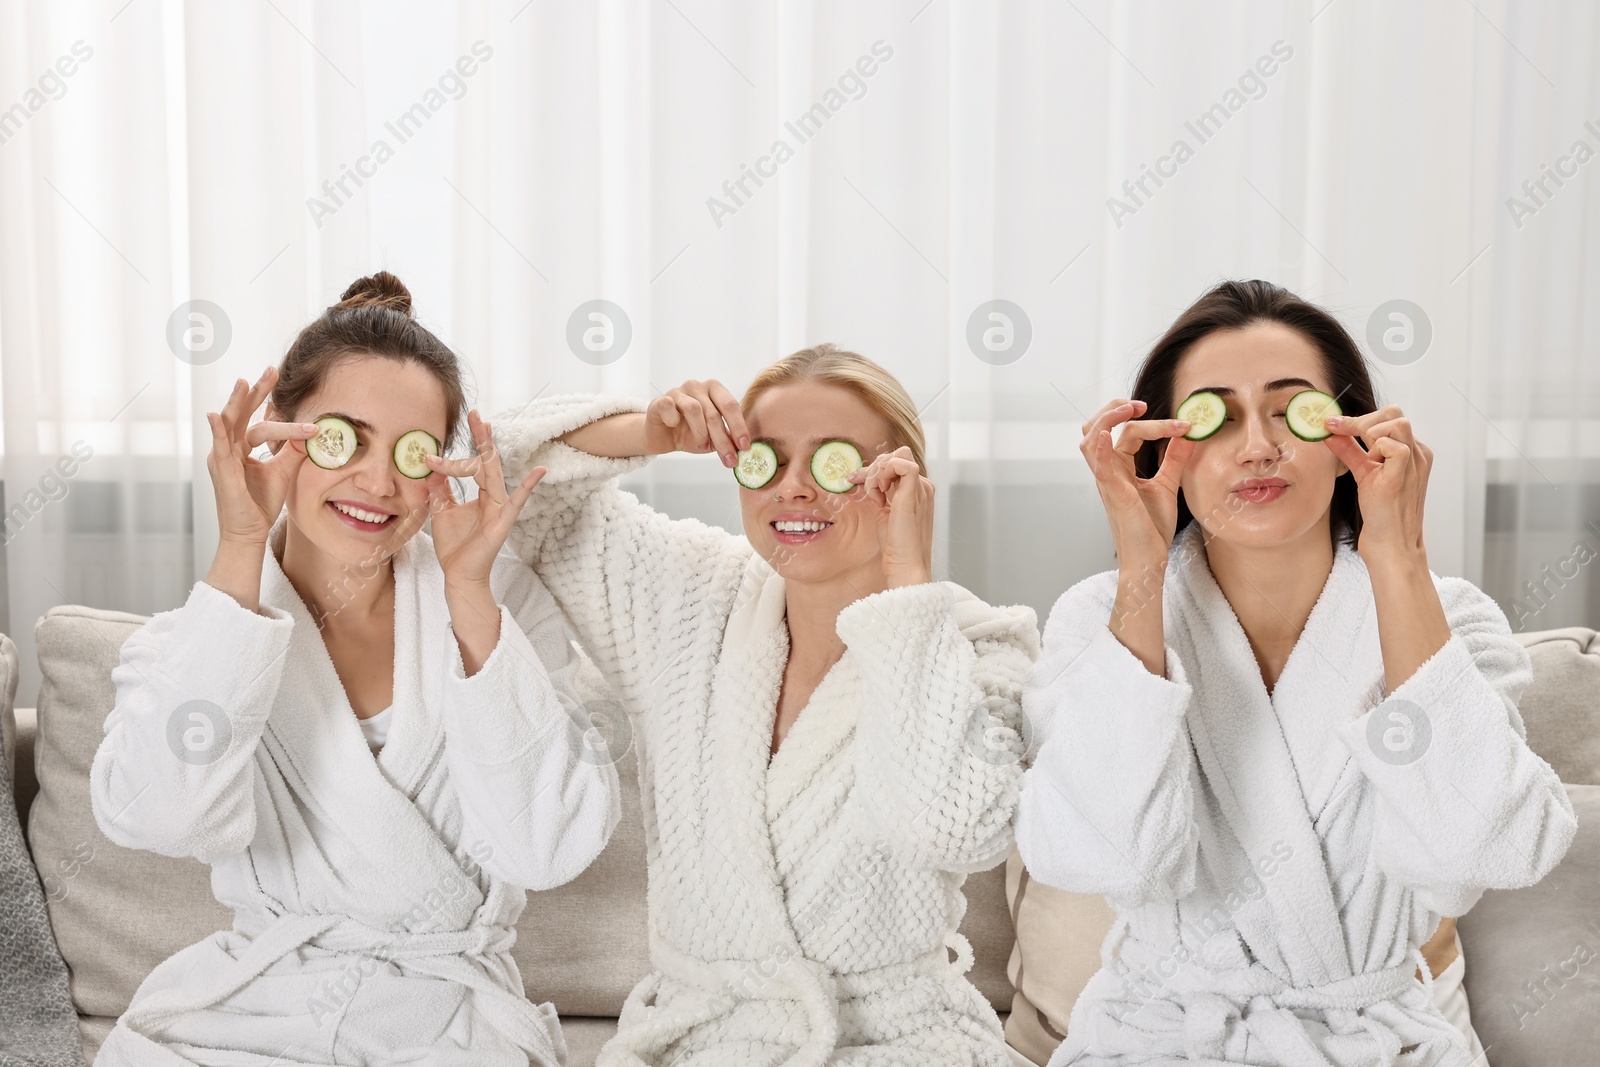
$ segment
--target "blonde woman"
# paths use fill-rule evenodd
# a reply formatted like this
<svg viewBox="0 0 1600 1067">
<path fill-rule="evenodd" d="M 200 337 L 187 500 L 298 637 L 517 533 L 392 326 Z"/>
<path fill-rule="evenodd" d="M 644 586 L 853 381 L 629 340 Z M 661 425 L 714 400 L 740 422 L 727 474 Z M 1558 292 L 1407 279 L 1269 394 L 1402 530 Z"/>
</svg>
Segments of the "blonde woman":
<svg viewBox="0 0 1600 1067">
<path fill-rule="evenodd" d="M 649 403 L 585 397 L 550 398 L 499 424 L 497 442 L 509 478 L 546 466 L 539 499 L 527 508 L 507 540 L 544 580 L 629 711 L 639 758 L 650 875 L 651 972 L 634 990 L 599 1064 L 819 1065 L 823 1064 L 1008 1065 L 998 1017 L 965 976 L 972 954 L 959 934 L 965 873 L 998 863 L 1008 851 L 1020 774 L 1019 691 L 1038 644 L 1032 610 L 990 607 L 956 585 L 932 581 L 933 486 L 926 476 L 923 433 L 911 401 L 894 377 L 864 357 L 825 346 L 793 354 L 760 373 L 739 402 L 717 381 L 688 382 Z M 664 452 L 718 453 L 725 467 L 770 448 L 771 480 L 738 490 L 745 537 L 659 514 L 616 486 L 615 477 Z M 841 441 L 860 454 L 862 469 L 827 468 Z"/>
</svg>

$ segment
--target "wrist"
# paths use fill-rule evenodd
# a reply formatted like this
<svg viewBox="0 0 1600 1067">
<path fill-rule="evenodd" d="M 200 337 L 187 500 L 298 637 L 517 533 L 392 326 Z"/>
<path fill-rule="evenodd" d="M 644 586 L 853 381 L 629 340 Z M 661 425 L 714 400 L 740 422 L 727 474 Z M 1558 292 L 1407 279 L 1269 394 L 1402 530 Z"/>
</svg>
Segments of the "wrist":
<svg viewBox="0 0 1600 1067">
<path fill-rule="evenodd" d="M 926 568 L 899 568 L 886 571 L 886 583 L 889 588 L 894 588 L 931 583 L 933 579 L 930 571 Z"/>
<path fill-rule="evenodd" d="M 1431 584 L 1431 573 L 1428 566 L 1425 548 L 1421 544 L 1409 545 L 1381 541 L 1367 544 L 1359 544 L 1357 550 L 1374 581 L 1414 579 L 1425 576 Z"/>
</svg>

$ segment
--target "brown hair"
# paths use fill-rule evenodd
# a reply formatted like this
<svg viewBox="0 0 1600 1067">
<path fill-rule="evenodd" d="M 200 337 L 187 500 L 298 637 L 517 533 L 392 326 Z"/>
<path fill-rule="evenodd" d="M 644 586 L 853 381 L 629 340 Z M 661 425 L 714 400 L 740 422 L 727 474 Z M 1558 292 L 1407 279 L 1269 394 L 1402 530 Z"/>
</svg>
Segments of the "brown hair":
<svg viewBox="0 0 1600 1067">
<path fill-rule="evenodd" d="M 1343 413 L 1352 416 L 1369 413 L 1378 407 L 1375 390 L 1364 357 L 1349 333 L 1331 314 L 1282 287 L 1263 280 L 1229 281 L 1216 285 L 1180 315 L 1148 354 L 1138 373 L 1131 398 L 1147 403 L 1144 419 L 1170 419 L 1179 399 L 1174 396 L 1175 373 L 1184 355 L 1197 341 L 1217 331 L 1242 329 L 1257 323 L 1277 323 L 1296 331 L 1319 351 L 1323 367 Z M 1356 543 L 1362 524 L 1355 479 L 1348 471 L 1336 479 L 1331 503 L 1330 528 L 1335 542 Z M 1136 453 L 1136 473 L 1145 478 L 1155 475 L 1162 454 L 1159 442 L 1149 441 Z M 1177 529 L 1182 530 L 1194 517 L 1179 491 Z"/>
<path fill-rule="evenodd" d="M 332 367 L 345 357 L 375 356 L 419 364 L 433 374 L 443 388 L 448 426 L 441 448 L 446 454 L 462 433 L 466 405 L 460 363 L 452 350 L 413 318 L 411 296 L 405 285 L 392 273 L 382 271 L 351 283 L 340 299 L 300 332 L 280 363 L 278 378 L 269 398 L 283 419 L 293 420 L 301 404 L 318 390 Z"/>
<path fill-rule="evenodd" d="M 746 390 L 741 401 L 742 410 L 747 412 L 759 397 L 771 388 L 802 381 L 816 381 L 844 388 L 858 397 L 889 424 L 892 445 L 909 447 L 918 466 L 926 475 L 925 436 L 915 404 L 899 381 L 882 366 L 859 354 L 841 349 L 831 342 L 798 351 L 770 365 L 757 374 Z"/>
</svg>

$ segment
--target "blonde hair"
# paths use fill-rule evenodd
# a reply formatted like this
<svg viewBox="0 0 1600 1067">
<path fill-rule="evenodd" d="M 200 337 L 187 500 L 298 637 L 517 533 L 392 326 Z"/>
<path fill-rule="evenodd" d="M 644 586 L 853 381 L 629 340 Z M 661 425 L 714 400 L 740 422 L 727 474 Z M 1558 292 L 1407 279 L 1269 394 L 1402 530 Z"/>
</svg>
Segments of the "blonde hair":
<svg viewBox="0 0 1600 1067">
<path fill-rule="evenodd" d="M 801 350 L 779 360 L 759 372 L 747 388 L 741 401 L 741 408 L 746 414 L 760 396 L 774 387 L 805 381 L 815 381 L 843 388 L 859 398 L 889 425 L 892 445 L 909 447 L 920 469 L 926 476 L 925 436 L 918 412 L 911 398 L 899 381 L 882 366 L 859 354 L 841 349 L 831 342 Z"/>
</svg>

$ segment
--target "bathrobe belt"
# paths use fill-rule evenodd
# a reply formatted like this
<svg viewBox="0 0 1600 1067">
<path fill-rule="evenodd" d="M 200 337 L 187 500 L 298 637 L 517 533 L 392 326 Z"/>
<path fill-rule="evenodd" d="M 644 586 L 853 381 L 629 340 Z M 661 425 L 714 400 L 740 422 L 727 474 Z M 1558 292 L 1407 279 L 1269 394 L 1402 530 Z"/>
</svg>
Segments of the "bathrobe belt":
<svg viewBox="0 0 1600 1067">
<path fill-rule="evenodd" d="M 1144 1032 L 1179 1031 L 1186 1056 L 1199 1059 L 1224 1060 L 1229 1023 L 1238 1019 L 1283 1062 L 1304 1062 L 1308 1043 L 1303 1021 L 1294 1011 L 1345 1013 L 1349 1023 L 1367 1032 L 1390 1059 L 1400 1053 L 1402 1043 L 1389 1025 L 1366 1017 L 1366 1008 L 1397 999 L 1416 985 L 1414 960 L 1310 987 L 1291 986 L 1262 968 L 1208 972 L 1191 964 L 1166 981 L 1170 994 L 1165 1003 L 1182 1011 L 1181 1020 L 1175 1019 L 1156 1002 L 1150 1012 L 1135 1010 L 1120 1016 L 1125 1024 L 1137 1017 L 1137 1029 Z M 1363 1053 L 1363 1062 L 1371 1062 L 1371 1048 Z"/>
<path fill-rule="evenodd" d="M 969 942 L 960 932 L 948 932 L 942 944 L 921 956 L 857 972 L 834 972 L 825 965 L 797 954 L 776 951 L 764 959 L 703 960 L 683 953 L 654 938 L 651 955 L 657 971 L 633 995 L 643 1002 L 653 998 L 663 976 L 706 994 L 701 998 L 654 1008 L 641 1024 L 624 1028 L 617 1037 L 626 1049 L 645 1062 L 655 1062 L 666 1048 L 689 1029 L 728 1016 L 744 1001 L 796 1001 L 808 1020 L 807 1037 L 780 1067 L 823 1067 L 838 1045 L 838 1001 L 870 996 L 921 976 L 958 977 L 972 967 L 973 953 Z M 957 954 L 953 963 L 948 956 L 950 949 Z"/>
<path fill-rule="evenodd" d="M 496 1014 L 498 1021 L 513 1027 L 512 1037 L 534 1048 L 549 1049 L 551 1041 L 544 1014 L 519 991 L 506 990 L 489 975 L 498 969 L 488 962 L 493 957 L 510 951 L 516 940 L 516 931 L 510 926 L 476 925 L 463 929 L 414 932 L 375 928 L 347 916 L 289 913 L 273 917 L 256 912 L 237 913 L 233 933 L 250 939 L 248 944 L 222 976 L 206 972 L 202 985 L 193 981 L 152 995 L 131 1006 L 123 1016 L 123 1023 L 147 1035 L 185 1014 L 209 1008 L 232 995 L 288 954 L 308 944 L 335 953 L 402 962 L 408 970 L 464 985 L 510 1009 Z M 511 1023 L 518 1019 L 525 1021 L 520 1028 Z"/>
</svg>

